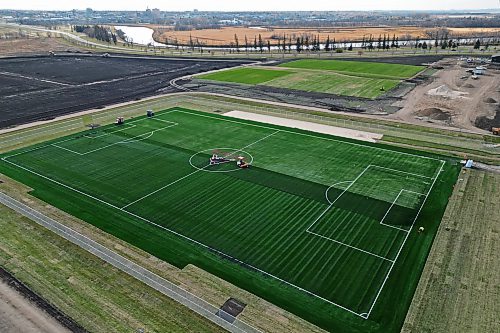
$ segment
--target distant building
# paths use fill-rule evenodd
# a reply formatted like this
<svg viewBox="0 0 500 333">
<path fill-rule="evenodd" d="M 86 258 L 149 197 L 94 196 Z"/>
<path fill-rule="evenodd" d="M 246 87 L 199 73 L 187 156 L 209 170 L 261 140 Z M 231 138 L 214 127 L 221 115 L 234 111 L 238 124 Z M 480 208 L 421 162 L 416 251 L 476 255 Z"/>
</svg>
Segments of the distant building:
<svg viewBox="0 0 500 333">
<path fill-rule="evenodd" d="M 492 58 L 492 62 L 496 63 L 500 63 L 500 54 L 495 54 L 497 55 L 493 55 Z"/>
</svg>

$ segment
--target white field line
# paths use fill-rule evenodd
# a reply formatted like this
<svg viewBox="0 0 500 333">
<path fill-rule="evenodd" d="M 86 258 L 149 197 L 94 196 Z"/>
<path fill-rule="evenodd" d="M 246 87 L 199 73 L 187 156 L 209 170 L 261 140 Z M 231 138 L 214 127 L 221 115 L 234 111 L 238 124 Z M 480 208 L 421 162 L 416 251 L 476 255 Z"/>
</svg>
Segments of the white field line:
<svg viewBox="0 0 500 333">
<path fill-rule="evenodd" d="M 8 158 L 50 146 L 46 145 L 1 158 L 6 162 L 33 174 L 67 188 L 85 196 L 89 197 L 115 209 L 119 210 L 159 228 L 181 237 L 230 259 L 240 263 L 262 273 L 263 274 L 282 282 L 310 295 L 342 309 L 348 312 L 364 319 L 368 319 L 371 312 L 386 282 L 412 229 L 414 224 L 420 213 L 436 181 L 437 176 L 430 179 L 434 179 L 430 188 L 408 233 L 393 262 L 392 263 L 387 275 L 382 284 L 368 313 L 358 313 L 341 305 L 324 298 L 298 286 L 242 261 L 227 254 L 188 237 L 126 210 L 86 193 L 36 172 L 6 159 Z M 254 124 L 250 124 L 234 120 L 218 118 L 175 109 L 164 113 L 178 112 L 203 117 L 250 126 L 276 130 L 276 128 Z M 331 141 L 345 143 L 366 148 L 372 148 L 384 151 L 394 152 L 387 149 L 359 144 L 328 138 L 285 130 L 278 130 L 282 132 L 289 133 Z M 415 157 L 438 161 L 442 162 L 438 175 L 442 171 L 445 161 L 429 157 L 417 155 L 401 152 L 396 153 Z M 73 138 L 70 138 L 56 143 L 73 140 Z M 140 119 L 132 122 L 134 122 L 146 119 Z"/>
<path fill-rule="evenodd" d="M 158 189 L 147 194 L 135 200 L 120 208 L 120 210 L 124 210 L 128 207 L 138 202 L 167 188 L 177 183 L 182 180 L 191 176 L 201 171 L 209 166 L 210 165 L 208 165 L 204 167 L 196 170 L 174 181 L 162 187 L 158 188 Z"/>
<path fill-rule="evenodd" d="M 9 155 L 8 157 L 12 157 L 16 156 L 30 152 L 37 150 L 38 150 L 52 146 L 54 144 L 48 144 L 44 145 L 26 150 L 21 151 L 17 153 Z M 77 139 L 72 137 L 56 142 L 55 144 L 59 145 L 59 144 L 73 140 Z M 125 123 L 128 124 L 135 123 L 140 121 L 144 121 L 153 118 L 140 118 L 142 119 L 138 119 Z M 176 112 L 176 110 L 171 110 L 169 111 L 164 112 L 160 115 L 168 114 L 174 112 Z M 168 121 L 162 120 L 169 123 L 176 124 L 176 123 Z M 48 125 L 50 126 L 57 125 L 59 124 L 51 124 L 53 125 Z M 158 120 L 162 121 L 161 120 L 157 118 L 154 120 Z M 37 128 L 33 128 L 35 129 L 30 129 L 33 130 L 37 130 Z M 10 136 L 14 135 L 16 134 L 10 134 L 12 135 Z M 76 151 L 75 154 L 77 153 Z"/>
<path fill-rule="evenodd" d="M 144 133 L 125 140 L 120 141 L 92 150 L 88 151 L 84 153 L 80 153 L 57 145 L 58 144 L 52 144 L 52 146 L 69 151 L 70 152 L 80 155 L 86 155 L 92 153 L 120 144 L 126 144 L 145 140 L 151 137 L 155 132 L 163 130 L 177 125 L 176 123 L 172 124 L 173 125 L 163 127 L 159 129 Z"/>
<path fill-rule="evenodd" d="M 52 146 L 66 151 L 70 152 L 74 154 L 80 155 L 84 155 L 84 154 L 70 149 L 68 148 L 63 147 L 56 144 L 52 144 Z"/>
<path fill-rule="evenodd" d="M 4 157 L 2 160 L 21 169 L 66 188 L 104 204 L 110 207 L 126 213 L 151 225 L 171 233 L 218 254 L 233 261 L 237 262 L 242 265 L 246 266 L 267 276 L 277 280 L 307 294 L 322 300 L 330 304 L 338 307 L 350 313 L 362 318 L 366 319 L 364 316 L 354 311 L 320 296 L 308 290 L 298 286 L 285 280 L 247 263 L 223 252 L 173 230 L 165 227 L 152 221 L 131 212 L 123 209 L 110 203 L 67 185 L 37 172 L 20 165 L 14 162 L 7 160 L 8 157 Z"/>
<path fill-rule="evenodd" d="M 336 199 L 332 202 L 330 204 L 315 220 L 305 231 L 316 236 L 336 243 L 350 248 L 381 259 L 391 262 L 393 262 L 393 260 L 387 258 L 376 254 L 371 252 L 348 244 L 334 239 L 317 233 L 313 232 L 309 230 L 311 228 L 331 209 L 338 199 L 344 195 L 349 189 L 372 165 L 370 164 L 352 181 L 350 183 L 342 193 L 338 195 Z"/>
<path fill-rule="evenodd" d="M 88 240 L 87 246 L 88 246 L 105 257 L 114 262 L 117 259 L 115 259 L 91 244 L 98 244 L 98 243 L 84 235 L 72 229 L 71 230 L 73 234 L 68 233 L 67 231 L 59 226 L 60 223 L 49 218 L 54 223 L 50 224 L 59 231 L 66 235 L 73 240 L 75 234 L 80 237 Z M 257 331 L 261 332 L 260 330 L 222 310 L 207 301 L 176 285 L 181 291 L 216 310 L 224 313 L 235 320 L 241 322 Z M 14 199 L 9 197 L 10 198 L 9 203 L 35 219 L 39 217 L 20 206 L 21 203 Z M 127 266 L 128 269 L 148 280 L 155 285 L 159 284 L 157 282 L 147 275 L 134 269 L 133 267 Z M 182 298 L 191 304 L 197 306 L 198 308 L 203 309 L 201 306 L 192 301 L 188 298 L 172 289 L 167 287 L 168 290 L 173 293 Z M 162 281 L 166 281 L 169 285 L 171 282 L 153 272 L 149 271 L 147 273 Z M 113 254 L 125 261 L 130 261 L 121 255 L 113 251 Z M 229 324 L 239 330 L 245 332 L 245 331 L 231 323 L 227 322 Z"/>
<path fill-rule="evenodd" d="M 192 172 L 166 185 L 135 200 L 122 207 L 121 210 L 123 210 L 128 207 L 144 199 L 161 191 L 166 188 L 170 187 L 170 186 L 175 184 L 182 180 L 187 178 L 205 169 L 211 165 L 209 164 Z M 242 148 L 227 155 L 226 157 L 233 155 L 251 146 L 268 138 L 273 135 L 277 134 L 280 131 L 276 131 Z"/>
<path fill-rule="evenodd" d="M 400 170 L 384 167 L 376 165 L 373 165 L 374 168 L 377 168 L 392 171 L 396 173 L 399 173 L 406 174 L 414 176 L 423 178 L 432 179 L 432 177 L 429 177 L 424 175 L 412 173 Z"/>
<path fill-rule="evenodd" d="M 405 191 L 406 190 L 402 189 L 400 191 L 388 209 L 383 217 L 379 223 L 382 225 L 399 230 L 403 231 L 408 233 L 409 231 L 406 229 L 405 229 L 395 226 L 387 224 L 384 223 L 384 221 L 387 216 L 393 207 L 403 191 Z"/>
<path fill-rule="evenodd" d="M 413 228 L 416 221 L 420 215 L 421 211 L 425 204 L 429 195 L 433 188 L 437 179 L 442 171 L 445 163 L 443 160 L 442 163 L 437 173 L 433 178 L 434 179 L 418 211 L 416 216 L 413 221 L 411 226 L 405 237 L 403 242 L 399 249 L 393 262 L 390 267 L 388 272 L 375 298 L 366 316 L 362 316 L 363 318 L 368 319 L 381 293 L 396 262 Z"/>
<path fill-rule="evenodd" d="M 342 192 L 342 193 L 338 195 L 336 199 L 332 202 L 330 204 L 313 222 L 312 224 L 307 227 L 306 232 L 309 232 L 309 229 L 313 227 L 333 206 L 349 189 L 371 166 L 371 164 L 370 164 L 359 174 L 358 175 Z"/>
<path fill-rule="evenodd" d="M 339 244 L 350 248 L 378 258 L 387 261 L 392 262 L 394 261 L 390 259 L 376 254 L 369 251 L 364 250 L 348 244 L 341 242 L 336 240 L 317 233 L 307 230 L 305 232 L 313 235 Z"/>
<path fill-rule="evenodd" d="M 328 195 L 330 189 L 337 185 L 345 183 L 352 183 L 352 181 L 340 181 L 342 182 L 338 182 L 328 187 L 326 191 L 325 192 L 325 197 L 327 202 L 331 205 L 332 203 L 329 198 Z"/>
<path fill-rule="evenodd" d="M 346 141 L 309 134 L 301 133 L 293 131 L 281 129 L 281 132 L 289 133 L 302 136 L 311 137 L 324 140 L 338 142 L 351 145 L 358 146 L 365 148 L 380 150 L 388 152 L 411 156 L 417 158 L 433 160 L 442 162 L 442 160 L 430 157 L 417 155 L 404 152 L 397 152 L 388 149 L 355 143 Z M 256 127 L 270 129 L 277 129 L 272 127 L 261 125 L 246 123 L 231 119 L 225 119 L 202 114 L 198 114 L 186 111 L 181 110 L 177 110 L 177 112 L 218 120 L 251 126 Z"/>
<path fill-rule="evenodd" d="M 106 133 L 96 136 L 89 136 L 89 134 L 84 135 L 85 138 L 92 139 L 100 138 L 106 136 L 107 136 L 114 133 L 126 130 L 126 129 L 136 127 L 136 125 L 132 124 L 131 125 L 126 123 L 126 127 L 114 131 L 108 132 L 104 132 Z"/>
</svg>

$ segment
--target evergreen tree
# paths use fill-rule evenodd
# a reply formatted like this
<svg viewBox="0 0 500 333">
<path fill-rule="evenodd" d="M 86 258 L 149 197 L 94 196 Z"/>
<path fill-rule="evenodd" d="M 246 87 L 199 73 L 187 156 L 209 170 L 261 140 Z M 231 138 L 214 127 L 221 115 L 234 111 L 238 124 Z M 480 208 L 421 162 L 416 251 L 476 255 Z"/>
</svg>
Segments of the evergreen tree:
<svg viewBox="0 0 500 333">
<path fill-rule="evenodd" d="M 237 34 L 234 34 L 235 45 L 237 52 L 241 51 L 239 49 L 239 42 Z"/>
<path fill-rule="evenodd" d="M 329 52 L 330 50 L 330 39 L 329 35 L 328 35 L 326 40 L 324 48 L 326 52 Z"/>
<path fill-rule="evenodd" d="M 296 49 L 299 54 L 302 50 L 302 42 L 300 38 L 298 36 L 297 38 L 296 45 Z"/>
<path fill-rule="evenodd" d="M 262 54 L 263 51 L 264 44 L 263 42 L 261 34 L 259 34 L 259 49 Z"/>
</svg>

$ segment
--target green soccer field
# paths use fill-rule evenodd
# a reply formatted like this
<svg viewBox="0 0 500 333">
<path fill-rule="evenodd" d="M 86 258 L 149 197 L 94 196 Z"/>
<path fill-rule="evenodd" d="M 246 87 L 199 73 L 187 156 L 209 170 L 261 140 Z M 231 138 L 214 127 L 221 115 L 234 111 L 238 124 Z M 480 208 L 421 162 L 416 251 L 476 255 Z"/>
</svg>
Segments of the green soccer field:
<svg viewBox="0 0 500 333">
<path fill-rule="evenodd" d="M 406 79 L 411 77 L 422 71 L 426 67 L 422 66 L 418 66 L 398 64 L 382 63 L 367 61 L 328 60 L 306 59 L 302 59 L 281 64 L 280 67 L 289 68 L 314 69 L 321 70 L 333 71 L 342 73 L 346 73 L 358 75 L 392 79 Z"/>
<path fill-rule="evenodd" d="M 363 332 L 397 332 L 403 320 L 456 176 L 456 167 L 442 159 L 351 140 L 183 109 L 171 109 L 159 113 L 154 117 L 129 120 L 122 126 L 107 126 L 4 155 L 0 164 L 0 171 L 31 186 L 34 190 L 32 194 L 179 267 L 194 264 L 282 307 L 328 330 L 348 330 Z M 237 167 L 236 162 L 240 156 L 252 166 L 244 169 Z M 214 153 L 222 157 L 221 161 L 210 165 L 209 159 Z M 423 226 L 427 232 L 420 234 L 417 229 Z"/>
<path fill-rule="evenodd" d="M 284 63 L 279 65 L 280 69 L 265 67 L 238 68 L 229 70 L 225 70 L 198 76 L 199 79 L 254 85 L 263 85 L 282 88 L 358 97 L 374 99 L 395 88 L 403 79 L 409 78 L 421 71 L 426 67 L 370 62 L 352 61 L 303 59 Z"/>
</svg>

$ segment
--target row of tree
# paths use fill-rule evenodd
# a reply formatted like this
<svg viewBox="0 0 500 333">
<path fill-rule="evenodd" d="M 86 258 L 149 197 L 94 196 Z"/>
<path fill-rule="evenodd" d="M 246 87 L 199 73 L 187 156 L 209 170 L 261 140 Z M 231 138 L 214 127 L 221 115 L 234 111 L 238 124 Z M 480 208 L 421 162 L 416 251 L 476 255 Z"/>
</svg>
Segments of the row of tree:
<svg viewBox="0 0 500 333">
<path fill-rule="evenodd" d="M 94 25 L 95 26 L 83 25 L 77 25 L 73 26 L 71 30 L 79 33 L 83 33 L 92 38 L 109 43 L 113 42 L 116 46 L 117 42 L 117 37 L 115 33 L 114 33 L 108 28 L 104 26 Z"/>
</svg>

